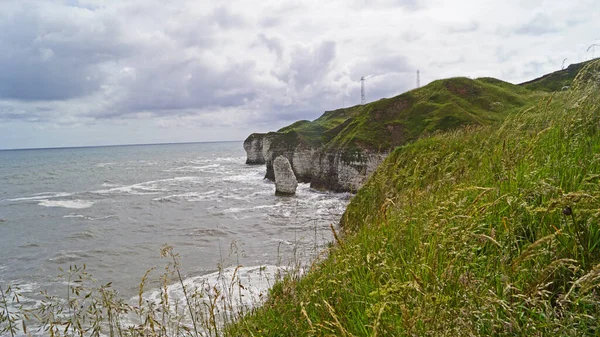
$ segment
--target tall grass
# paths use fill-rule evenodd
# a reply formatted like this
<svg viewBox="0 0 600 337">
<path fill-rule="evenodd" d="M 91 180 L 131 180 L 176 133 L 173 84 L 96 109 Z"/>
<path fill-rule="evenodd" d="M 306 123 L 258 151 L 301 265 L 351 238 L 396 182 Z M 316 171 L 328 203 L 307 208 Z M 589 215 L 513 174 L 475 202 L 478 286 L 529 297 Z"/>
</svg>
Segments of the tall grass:
<svg viewBox="0 0 600 337">
<path fill-rule="evenodd" d="M 231 324 L 268 296 L 265 290 L 261 290 L 261 285 L 250 282 L 273 284 L 287 274 L 298 278 L 301 271 L 295 267 L 302 262 L 291 260 L 288 265 L 275 266 L 276 272 L 267 266 L 258 268 L 260 280 L 244 280 L 240 274 L 241 264 L 234 268 L 223 268 L 220 263 L 216 281 L 183 278 L 178 254 L 167 244 L 161 248 L 161 257 L 168 259 L 163 273 L 157 273 L 154 268 L 147 271 L 140 281 L 137 299 L 126 299 L 113 288 L 111 283 L 99 284 L 87 271 L 85 266 L 71 266 L 58 276 L 65 282 L 65 293 L 59 296 L 43 292 L 37 296 L 37 303 L 33 304 L 30 295 L 27 301 L 22 301 L 21 290 L 13 286 L 0 286 L 0 336 L 128 336 L 223 336 L 222 325 Z M 153 291 L 147 291 L 150 283 Z M 257 291 L 245 291 L 251 288 Z"/>
<path fill-rule="evenodd" d="M 600 121 L 599 60 L 583 69 L 569 91 L 545 96 L 535 105 L 511 116 L 498 127 L 470 127 L 421 139 L 394 150 L 349 205 L 342 221 L 342 233 L 332 228 L 335 241 L 326 254 L 315 255 L 322 260 L 305 267 L 294 260 L 292 270 L 273 286 L 264 305 L 256 310 L 243 305 L 241 290 L 245 287 L 236 268 L 228 272 L 222 268 L 218 284 L 191 284 L 182 277 L 178 255 L 167 245 L 161 252 L 170 261 L 158 278 L 161 284 L 155 296 L 149 296 L 146 287 L 154 273 L 151 269 L 141 279 L 137 301 L 124 300 L 110 283 L 99 285 L 81 265 L 64 270 L 66 300 L 44 293 L 36 306 L 22 305 L 18 288 L 0 287 L 0 335 L 85 336 L 385 336 L 554 335 L 577 336 L 598 334 L 600 312 Z M 173 298 L 173 281 L 182 289 L 183 298 Z"/>
<path fill-rule="evenodd" d="M 266 304 L 227 329 L 230 336 L 413 336 L 553 335 L 570 336 L 597 335 L 600 330 L 600 156 L 600 61 L 590 64 L 579 74 L 569 91 L 545 96 L 533 106 L 512 115 L 498 127 L 472 127 L 424 138 L 395 150 L 353 199 L 343 218 L 343 236 L 322 263 L 318 264 L 302 279 L 289 278 L 275 285 Z"/>
</svg>

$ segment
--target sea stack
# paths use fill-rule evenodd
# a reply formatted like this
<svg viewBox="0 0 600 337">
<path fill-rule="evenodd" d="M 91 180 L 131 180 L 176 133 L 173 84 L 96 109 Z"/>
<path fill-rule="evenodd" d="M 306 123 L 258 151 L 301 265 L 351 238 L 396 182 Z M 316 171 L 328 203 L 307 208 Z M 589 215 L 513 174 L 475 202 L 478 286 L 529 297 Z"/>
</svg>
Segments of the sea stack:
<svg viewBox="0 0 600 337">
<path fill-rule="evenodd" d="M 275 184 L 276 188 L 275 195 L 280 196 L 290 196 L 295 194 L 296 190 L 298 184 L 290 163 L 286 157 L 282 156 L 278 156 L 273 162 L 273 166 L 275 178 Z"/>
</svg>

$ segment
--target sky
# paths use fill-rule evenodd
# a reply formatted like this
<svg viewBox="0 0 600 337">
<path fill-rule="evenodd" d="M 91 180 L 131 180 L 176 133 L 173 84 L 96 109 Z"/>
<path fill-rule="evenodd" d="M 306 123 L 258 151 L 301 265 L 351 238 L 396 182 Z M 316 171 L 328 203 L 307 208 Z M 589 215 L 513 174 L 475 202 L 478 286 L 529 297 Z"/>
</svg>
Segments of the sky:
<svg viewBox="0 0 600 337">
<path fill-rule="evenodd" d="M 600 56 L 600 38 L 600 4 L 595 0 L 550 1 L 534 0 L 339 0 L 317 1 L 267 0 L 253 1 L 229 0 L 58 0 L 54 1 L 0 0 L 0 149 L 179 142 L 243 140 L 252 132 L 274 131 L 297 120 L 318 118 L 323 112 L 360 103 L 360 78 L 365 75 L 366 101 L 395 96 L 416 87 L 416 71 L 420 70 L 421 86 L 438 79 L 456 76 L 478 77 L 490 76 L 514 83 L 527 81 L 565 66 Z"/>
</svg>

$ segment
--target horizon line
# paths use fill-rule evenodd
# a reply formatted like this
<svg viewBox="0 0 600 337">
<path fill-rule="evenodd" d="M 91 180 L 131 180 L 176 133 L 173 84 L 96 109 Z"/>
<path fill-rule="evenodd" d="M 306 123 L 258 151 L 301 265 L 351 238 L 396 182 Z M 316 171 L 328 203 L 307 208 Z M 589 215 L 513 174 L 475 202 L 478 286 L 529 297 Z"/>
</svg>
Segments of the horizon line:
<svg viewBox="0 0 600 337">
<path fill-rule="evenodd" d="M 180 142 L 173 142 L 151 143 L 142 143 L 120 144 L 91 145 L 73 146 L 67 146 L 45 147 L 16 148 L 0 148 L 0 151 L 9 151 L 32 150 L 48 150 L 71 149 L 96 148 L 107 147 L 115 147 L 138 146 L 165 145 L 190 144 L 211 143 L 234 142 L 241 142 L 244 140 L 226 140 L 222 141 L 202 141 Z"/>
</svg>

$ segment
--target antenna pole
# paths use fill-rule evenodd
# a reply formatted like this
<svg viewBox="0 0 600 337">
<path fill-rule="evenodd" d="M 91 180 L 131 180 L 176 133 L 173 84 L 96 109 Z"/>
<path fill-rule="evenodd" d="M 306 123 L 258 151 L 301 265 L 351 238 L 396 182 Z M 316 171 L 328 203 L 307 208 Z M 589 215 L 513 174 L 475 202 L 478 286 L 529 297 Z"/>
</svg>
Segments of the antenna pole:
<svg viewBox="0 0 600 337">
<path fill-rule="evenodd" d="M 419 88 L 420 88 L 420 72 L 421 71 L 417 70 L 416 83 L 416 87 Z"/>
<path fill-rule="evenodd" d="M 365 94 L 365 76 L 361 77 L 361 105 L 364 105 L 366 103 Z"/>
</svg>

